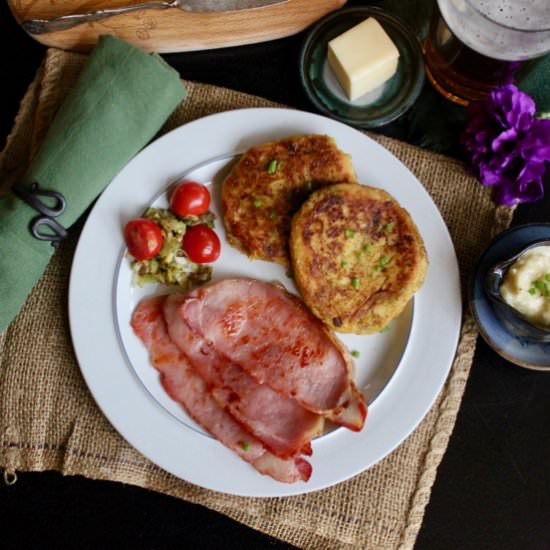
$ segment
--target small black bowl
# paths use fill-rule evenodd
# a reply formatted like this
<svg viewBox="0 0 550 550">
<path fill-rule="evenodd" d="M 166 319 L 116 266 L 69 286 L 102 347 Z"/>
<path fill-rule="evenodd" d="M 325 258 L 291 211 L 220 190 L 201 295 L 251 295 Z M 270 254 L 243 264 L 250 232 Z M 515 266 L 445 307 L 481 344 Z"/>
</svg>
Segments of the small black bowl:
<svg viewBox="0 0 550 550">
<path fill-rule="evenodd" d="M 360 6 L 347 8 L 335 11 L 318 21 L 308 34 L 303 45 L 300 58 L 300 75 L 306 94 L 319 111 L 328 116 L 353 126 L 365 129 L 381 126 L 395 120 L 412 106 L 420 94 L 424 80 L 424 64 L 421 46 L 414 33 L 405 22 L 393 14 L 377 7 Z M 327 54 L 329 41 L 370 17 L 375 18 L 385 30 L 399 51 L 400 55 L 396 74 L 378 88 L 353 101 L 348 99 L 328 64 Z"/>
</svg>

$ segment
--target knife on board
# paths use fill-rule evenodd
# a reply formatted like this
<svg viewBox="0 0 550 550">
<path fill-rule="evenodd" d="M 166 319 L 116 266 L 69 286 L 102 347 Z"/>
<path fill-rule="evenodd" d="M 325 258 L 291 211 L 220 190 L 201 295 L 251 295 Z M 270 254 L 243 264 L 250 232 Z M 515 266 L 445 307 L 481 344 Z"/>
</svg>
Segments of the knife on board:
<svg viewBox="0 0 550 550">
<path fill-rule="evenodd" d="M 109 8 L 85 13 L 64 15 L 49 19 L 27 19 L 21 23 L 24 30 L 31 34 L 40 34 L 65 30 L 85 22 L 97 21 L 109 17 L 146 9 L 166 9 L 177 8 L 189 12 L 228 12 L 242 10 L 250 10 L 287 2 L 289 0 L 171 0 L 167 1 L 157 1 L 134 4 L 117 8 Z"/>
</svg>

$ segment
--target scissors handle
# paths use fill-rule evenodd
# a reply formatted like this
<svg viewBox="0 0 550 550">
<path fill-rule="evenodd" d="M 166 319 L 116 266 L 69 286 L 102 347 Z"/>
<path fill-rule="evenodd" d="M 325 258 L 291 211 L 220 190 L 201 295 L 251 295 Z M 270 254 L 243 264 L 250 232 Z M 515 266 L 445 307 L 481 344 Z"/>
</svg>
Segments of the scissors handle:
<svg viewBox="0 0 550 550">
<path fill-rule="evenodd" d="M 35 218 L 31 221 L 30 228 L 31 233 L 37 240 L 47 241 L 51 242 L 52 246 L 57 247 L 62 240 L 67 237 L 67 232 L 65 228 L 54 219 L 44 216 L 40 216 Z M 49 228 L 52 231 L 43 231 L 41 227 Z"/>
<path fill-rule="evenodd" d="M 12 187 L 13 193 L 42 215 L 36 217 L 31 220 L 29 227 L 30 232 L 36 239 L 44 241 L 50 241 L 53 247 L 57 247 L 62 240 L 67 237 L 67 231 L 55 218 L 62 214 L 66 208 L 66 202 L 65 198 L 60 192 L 40 189 L 38 183 L 34 182 L 29 187 L 17 184 Z M 55 199 L 53 206 L 49 206 L 41 200 L 41 196 Z"/>
<path fill-rule="evenodd" d="M 17 184 L 12 187 L 12 191 L 20 198 L 26 202 L 30 206 L 45 216 L 52 217 L 56 217 L 63 213 L 66 207 L 66 201 L 63 195 L 59 192 L 40 189 L 38 183 L 34 182 L 28 188 L 20 184 Z M 40 197 L 49 197 L 55 199 L 55 203 L 53 206 L 49 206 L 40 199 Z"/>
</svg>

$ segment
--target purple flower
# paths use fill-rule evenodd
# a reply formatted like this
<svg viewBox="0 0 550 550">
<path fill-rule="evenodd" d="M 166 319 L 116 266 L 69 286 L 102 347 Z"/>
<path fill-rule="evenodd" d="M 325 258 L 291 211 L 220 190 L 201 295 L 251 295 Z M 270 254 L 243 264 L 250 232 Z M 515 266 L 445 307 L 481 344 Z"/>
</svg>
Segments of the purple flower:
<svg viewBox="0 0 550 550">
<path fill-rule="evenodd" d="M 470 167 L 484 185 L 495 187 L 495 200 L 500 204 L 512 205 L 523 202 L 531 202 L 541 199 L 544 193 L 542 178 L 546 167 L 545 162 L 550 161 L 550 120 L 540 120 L 535 117 L 536 109 L 532 99 L 511 83 L 492 90 L 487 100 L 471 103 L 468 109 L 469 121 L 460 141 L 465 147 Z"/>
</svg>

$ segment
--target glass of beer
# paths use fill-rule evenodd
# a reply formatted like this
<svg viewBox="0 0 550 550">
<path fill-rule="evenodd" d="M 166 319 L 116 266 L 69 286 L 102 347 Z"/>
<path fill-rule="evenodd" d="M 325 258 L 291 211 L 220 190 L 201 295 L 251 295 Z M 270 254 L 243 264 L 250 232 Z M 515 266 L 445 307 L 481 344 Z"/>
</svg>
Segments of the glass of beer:
<svg viewBox="0 0 550 550">
<path fill-rule="evenodd" d="M 482 99 L 496 86 L 518 80 L 529 69 L 530 61 L 550 51 L 550 0 L 437 0 L 430 26 L 429 34 L 424 46 L 427 76 L 436 89 L 446 97 L 459 104 L 466 105 L 472 100 Z"/>
</svg>

